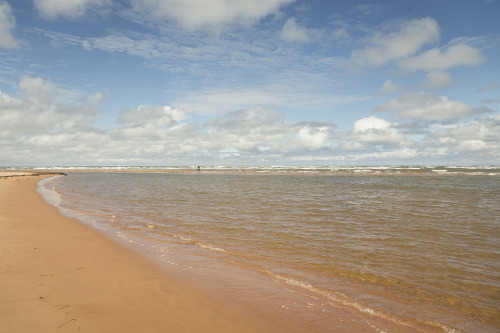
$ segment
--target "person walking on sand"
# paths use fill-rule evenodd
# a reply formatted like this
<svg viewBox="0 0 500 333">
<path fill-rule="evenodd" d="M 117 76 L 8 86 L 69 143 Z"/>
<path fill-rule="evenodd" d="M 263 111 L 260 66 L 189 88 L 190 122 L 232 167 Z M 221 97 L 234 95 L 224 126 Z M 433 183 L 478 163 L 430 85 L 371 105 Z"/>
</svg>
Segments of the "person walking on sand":
<svg viewBox="0 0 500 333">
<path fill-rule="evenodd" d="M 199 167 L 198 165 L 197 170 L 200 171 L 200 166 Z"/>
</svg>

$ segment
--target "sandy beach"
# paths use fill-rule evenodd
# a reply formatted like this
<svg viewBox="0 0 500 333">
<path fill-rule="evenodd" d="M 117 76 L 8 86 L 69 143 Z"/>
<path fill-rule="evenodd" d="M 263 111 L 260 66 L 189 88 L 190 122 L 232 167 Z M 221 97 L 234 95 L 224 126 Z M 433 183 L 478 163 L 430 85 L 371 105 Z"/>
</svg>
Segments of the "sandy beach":
<svg viewBox="0 0 500 333">
<path fill-rule="evenodd" d="M 403 313 L 375 307 L 369 301 L 377 296 L 370 293 L 370 281 L 351 289 L 345 288 L 353 297 L 327 292 L 307 280 L 290 279 L 278 269 L 265 274 L 254 261 L 238 261 L 217 249 L 211 252 L 205 252 L 204 234 L 213 239 L 219 235 L 211 233 L 212 221 L 219 221 L 216 211 L 207 210 L 206 195 L 196 193 L 200 185 L 218 184 L 219 195 L 208 206 L 235 210 L 248 201 L 232 195 L 226 200 L 233 183 L 223 184 L 228 179 L 213 176 L 208 170 L 208 178 L 194 170 L 135 170 L 131 172 L 172 173 L 190 173 L 190 175 L 149 175 L 153 177 L 112 174 L 115 170 L 99 171 L 107 174 L 67 170 L 0 170 L 0 327 L 0 332 L 285 332 L 434 332 L 451 331 L 455 325 L 467 331 L 489 332 L 488 328 L 498 326 L 493 318 L 492 325 L 483 327 L 472 318 L 449 316 L 448 310 L 429 314 L 425 305 L 416 304 L 423 298 L 398 302 L 391 293 L 398 287 L 390 282 L 388 306 L 406 306 Z M 169 214 L 160 216 L 158 220 L 197 222 L 196 228 L 185 232 L 198 242 L 169 242 L 161 223 L 142 225 L 148 218 L 135 221 L 136 215 L 121 211 L 124 226 L 136 232 L 124 232 L 117 238 L 82 220 L 66 217 L 52 204 L 46 203 L 37 189 L 37 183 L 49 177 L 68 173 L 68 176 L 41 183 L 39 190 L 52 186 L 58 190 L 64 184 L 71 184 L 82 196 L 83 208 L 76 206 L 73 210 L 97 209 L 102 213 L 124 208 L 144 214 L 158 214 L 155 190 L 169 188 L 162 195 L 161 208 Z M 223 247 L 240 249 L 241 253 L 251 253 L 257 245 L 245 250 L 243 244 L 219 241 Z M 337 227 L 335 236 L 343 241 L 335 251 L 336 256 L 349 243 L 351 234 L 344 238 Z M 266 176 L 250 180 L 261 188 L 270 181 L 284 182 L 280 179 Z M 456 178 L 476 186 L 489 185 L 486 178 Z M 168 195 L 169 191 L 179 193 L 192 199 L 192 205 L 177 201 Z M 133 192 L 137 182 L 143 182 L 151 193 Z M 327 283 L 337 290 L 345 285 L 342 279 L 333 279 Z M 248 177 L 230 179 L 240 181 L 240 188 L 251 187 Z M 267 201 L 280 194 L 281 188 L 276 185 L 267 196 Z M 344 183 L 329 177 L 320 179 L 326 184 L 333 181 L 336 189 Z M 387 185 L 399 184 L 399 178 L 383 178 Z M 208 214 L 209 229 L 205 228 L 199 215 Z M 120 200 L 118 204 L 106 201 L 110 193 Z M 312 251 L 302 258 L 312 262 L 316 252 Z M 234 238 L 245 231 L 245 225 L 240 225 Z M 357 184 L 365 184 L 363 178 L 349 180 Z M 288 180 L 287 189 L 295 185 L 293 177 Z M 233 229 L 225 229 L 221 235 L 226 238 Z M 335 210 L 336 218 L 342 220 L 341 210 Z M 470 194 L 457 200 L 462 203 L 469 198 Z M 350 256 L 334 264 L 341 266 Z M 358 221 L 349 214 L 346 221 Z M 354 196 L 349 183 L 345 189 Z M 364 260 L 357 257 L 350 265 Z M 195 251 L 200 256 L 191 256 L 189 251 Z M 279 223 L 281 215 L 272 215 Z M 491 191 L 492 203 L 497 192 Z M 488 201 L 489 195 L 483 194 L 481 198 Z M 370 220 L 362 217 L 359 224 Z M 249 214 L 240 219 L 243 224 Z M 230 222 L 237 226 L 238 218 Z M 274 257 L 283 259 L 286 253 Z M 283 213 L 288 220 L 294 217 Z M 328 245 L 336 239 L 328 238 Z M 244 240 L 250 242 L 249 233 Z M 121 230 L 117 223 L 114 230 Z M 404 178 L 409 182 L 418 180 Z"/>
<path fill-rule="evenodd" d="M 257 320 L 224 305 L 190 286 L 172 278 L 142 258 L 76 221 L 64 217 L 53 207 L 45 203 L 36 190 L 36 183 L 46 176 L 23 176 L 11 173 L 2 173 L 0 179 L 0 297 L 0 332 L 261 332 L 272 331 Z"/>
</svg>

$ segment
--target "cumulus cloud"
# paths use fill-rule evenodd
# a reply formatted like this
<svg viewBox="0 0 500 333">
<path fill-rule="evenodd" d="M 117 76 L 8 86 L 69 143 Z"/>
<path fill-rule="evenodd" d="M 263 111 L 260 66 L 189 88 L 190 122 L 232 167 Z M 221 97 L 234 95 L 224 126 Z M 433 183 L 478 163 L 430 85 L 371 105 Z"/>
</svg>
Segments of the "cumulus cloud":
<svg viewBox="0 0 500 333">
<path fill-rule="evenodd" d="M 83 104 L 72 104 L 58 101 L 58 87 L 51 82 L 37 77 L 24 77 L 19 84 L 20 99 L 0 92 L 0 158 L 4 163 L 77 164 L 97 164 L 164 163 L 166 158 L 174 159 L 178 164 L 184 159 L 209 158 L 213 159 L 230 152 L 234 156 L 256 156 L 260 153 L 269 154 L 306 154 L 313 150 L 326 147 L 333 131 L 333 123 L 296 122 L 287 122 L 276 110 L 260 108 L 227 113 L 210 119 L 202 126 L 189 120 L 189 113 L 167 106 L 142 105 L 119 114 L 117 127 L 105 129 L 96 127 L 95 123 L 98 118 L 98 103 L 104 99 L 107 93 L 94 93 L 85 98 Z M 24 162 L 17 158 L 24 155 Z"/>
<path fill-rule="evenodd" d="M 205 126 L 210 128 L 215 131 L 218 130 L 227 130 L 237 134 L 246 133 L 249 129 L 268 124 L 273 126 L 282 125 L 285 123 L 281 115 L 279 115 L 276 111 L 260 108 L 252 109 L 248 111 L 240 111 L 230 112 L 223 116 L 214 119 L 207 122 Z M 268 132 L 273 133 L 274 129 Z"/>
<path fill-rule="evenodd" d="M 99 114 L 98 103 L 105 98 L 106 92 L 90 94 L 81 104 L 69 104 L 58 99 L 59 88 L 51 82 L 37 77 L 24 77 L 19 84 L 19 98 L 0 92 L 0 160 L 6 165 L 144 165 L 159 164 L 164 165 L 209 162 L 223 164 L 227 161 L 234 164 L 267 164 L 277 161 L 284 163 L 295 161 L 300 163 L 324 161 L 325 163 L 344 162 L 396 163 L 413 159 L 449 156 L 467 157 L 474 156 L 485 161 L 497 161 L 500 154 L 500 116 L 473 119 L 463 123 L 429 125 L 419 124 L 427 127 L 416 141 L 411 141 L 399 130 L 400 126 L 374 116 L 360 119 L 353 124 L 353 130 L 343 133 L 335 133 L 334 124 L 326 122 L 287 122 L 282 114 L 273 109 L 259 108 L 230 112 L 212 117 L 201 126 L 190 118 L 190 113 L 167 106 L 142 105 L 120 113 L 117 127 L 104 129 L 94 126 Z M 399 102 L 403 109 L 412 104 L 403 97 Z M 438 102 L 446 99 L 438 98 Z"/>
<path fill-rule="evenodd" d="M 386 103 L 380 104 L 374 109 L 378 111 L 394 111 L 394 115 L 399 119 L 417 119 L 426 121 L 447 120 L 484 112 L 489 112 L 489 110 L 482 108 L 474 108 L 460 101 L 451 101 L 445 96 L 439 96 L 433 93 L 408 93 L 404 94 L 399 98 L 395 98 Z"/>
<path fill-rule="evenodd" d="M 23 77 L 19 84 L 19 90 L 22 96 L 21 99 L 14 98 L 0 92 L 0 123 L 2 123 L 3 137 L 10 133 L 20 133 L 29 136 L 46 132 L 54 132 L 68 130 L 88 129 L 91 124 L 95 121 L 97 115 L 97 111 L 92 105 L 78 105 L 62 104 L 57 102 L 57 90 L 54 84 L 37 77 Z"/>
<path fill-rule="evenodd" d="M 62 17 L 72 19 L 79 18 L 85 15 L 90 10 L 101 10 L 111 5 L 111 0 L 35 0 L 34 3 L 37 10 L 42 17 L 52 20 Z"/>
<path fill-rule="evenodd" d="M 400 92 L 405 90 L 407 91 L 413 89 L 434 89 L 445 88 L 453 85 L 454 82 L 450 74 L 451 73 L 437 71 L 433 72 L 426 73 L 426 79 L 412 86 L 406 88 L 396 83 L 391 80 L 386 80 L 379 91 L 379 94 L 385 95 Z"/>
<path fill-rule="evenodd" d="M 294 123 L 286 122 L 280 114 L 274 110 L 259 108 L 246 111 L 231 112 L 208 122 L 204 126 L 208 129 L 208 137 L 216 141 L 220 138 L 224 138 L 224 143 L 230 147 L 245 153 L 260 151 L 275 153 L 306 152 L 312 149 L 318 149 L 324 147 L 332 137 L 334 125 L 326 122 L 306 122 Z"/>
<path fill-rule="evenodd" d="M 245 151 L 250 151 L 258 149 L 268 149 L 272 146 L 279 144 L 287 135 L 292 134 L 290 127 L 276 111 L 258 108 L 245 111 L 241 111 L 231 112 L 207 122 L 204 127 L 207 131 L 209 138 L 214 141 L 219 141 L 224 140 L 224 143 L 235 149 Z"/>
<path fill-rule="evenodd" d="M 135 109 L 120 113 L 119 122 L 128 126 L 135 127 L 145 126 L 145 125 L 149 124 L 156 127 L 170 126 L 185 118 L 185 114 L 182 110 L 173 109 L 168 106 L 162 106 L 142 105 Z"/>
<path fill-rule="evenodd" d="M 206 27 L 217 28 L 229 24 L 250 24 L 263 18 L 269 15 L 277 13 L 280 8 L 285 5 L 295 0 L 256 0 L 252 1 L 242 0 L 214 0 L 210 1 L 200 0 L 132 0 L 132 4 L 137 11 L 150 13 L 155 17 L 159 19 L 168 19 L 173 20 L 179 24 L 185 29 L 190 30 L 198 30 Z"/>
<path fill-rule="evenodd" d="M 445 72 L 434 71 L 436 72 L 431 72 L 426 74 L 426 79 L 421 85 L 426 88 L 443 88 L 451 86 L 453 83 L 453 81 L 450 74 Z"/>
<path fill-rule="evenodd" d="M 184 155 L 182 154 L 213 156 L 228 154 L 235 156 L 249 155 L 263 153 L 281 154 L 292 151 L 301 152 L 306 152 L 311 149 L 321 148 L 328 140 L 332 125 L 323 123 L 287 123 L 278 112 L 268 109 L 254 109 L 243 111 L 230 112 L 221 116 L 209 120 L 202 126 L 179 119 L 184 119 L 184 113 L 168 107 L 141 106 L 136 110 L 129 110 L 120 117 L 122 125 L 111 134 L 112 139 L 129 147 L 129 151 L 139 156 L 152 152 L 163 155 Z"/>
<path fill-rule="evenodd" d="M 494 116 L 481 119 L 475 119 L 459 124 L 448 125 L 441 129 L 435 131 L 432 136 L 441 143 L 447 146 L 447 150 L 454 153 L 475 153 L 486 156 L 495 157 L 499 156 L 500 152 L 500 115 L 494 115 Z"/>
<path fill-rule="evenodd" d="M 444 53 L 437 49 L 432 49 L 415 56 L 400 60 L 400 67 L 405 70 L 412 71 L 420 70 L 429 71 L 440 71 L 459 66 L 473 66 L 481 64 L 483 61 L 483 55 L 479 49 L 463 44 L 450 46 Z"/>
<path fill-rule="evenodd" d="M 393 127 L 391 123 L 383 119 L 372 116 L 371 117 L 363 118 L 355 122 L 354 125 L 353 138 L 362 143 L 367 143 L 377 145 L 402 146 L 406 144 L 406 141 L 404 135 L 400 133 L 397 129 Z M 361 147 L 361 145 L 355 145 L 352 147 Z"/>
<path fill-rule="evenodd" d="M 368 42 L 368 46 L 363 49 L 352 51 L 352 60 L 358 65 L 365 67 L 376 67 L 384 65 L 392 61 L 403 59 L 416 53 L 425 45 L 437 42 L 440 36 L 439 26 L 435 20 L 431 18 L 425 18 L 402 22 L 397 28 L 397 31 L 387 33 L 379 32 L 374 35 Z"/>
<path fill-rule="evenodd" d="M 100 104 L 108 97 L 109 97 L 109 91 L 107 91 L 103 93 L 98 92 L 93 94 L 88 95 L 85 99 L 88 103 L 89 105 L 93 105 L 96 106 Z"/>
<path fill-rule="evenodd" d="M 296 135 L 296 139 L 302 146 L 310 148 L 320 148 L 324 146 L 327 141 L 330 137 L 332 126 L 326 125 L 321 126 L 316 126 L 306 125 L 300 128 Z"/>
<path fill-rule="evenodd" d="M 401 90 L 401 87 L 397 84 L 395 83 L 391 80 L 386 80 L 383 85 L 379 92 L 381 94 L 390 94 Z"/>
<path fill-rule="evenodd" d="M 8 3 L 2 0 L 0 0 L 0 47 L 7 48 L 15 48 L 19 46 L 19 41 L 13 36 L 12 31 L 15 27 L 16 23 L 15 24 L 15 19 L 12 13 L 12 9 Z"/>
<path fill-rule="evenodd" d="M 307 29 L 297 24 L 294 18 L 289 18 L 285 23 L 282 29 L 282 37 L 284 41 L 291 42 L 308 42 L 310 39 Z"/>
<path fill-rule="evenodd" d="M 83 104 L 72 104 L 58 102 L 58 88 L 49 81 L 34 77 L 23 77 L 19 83 L 20 99 L 0 92 L 0 144 L 0 159 L 4 165 L 54 165 L 54 163 L 75 164 L 85 165 L 99 156 L 108 145 L 106 135 L 100 130 L 92 125 L 96 120 L 98 115 L 95 105 Z"/>
<path fill-rule="evenodd" d="M 47 103 L 55 97 L 56 92 L 56 88 L 54 84 L 50 81 L 46 81 L 39 77 L 32 77 L 24 76 L 21 80 L 19 84 L 19 89 L 25 98 L 29 100 L 35 100 L 39 102 Z"/>
</svg>

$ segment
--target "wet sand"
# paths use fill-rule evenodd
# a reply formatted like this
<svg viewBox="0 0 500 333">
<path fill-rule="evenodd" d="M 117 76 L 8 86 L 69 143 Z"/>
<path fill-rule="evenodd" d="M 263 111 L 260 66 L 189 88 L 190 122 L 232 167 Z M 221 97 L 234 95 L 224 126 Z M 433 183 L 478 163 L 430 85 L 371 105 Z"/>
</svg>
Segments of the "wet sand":
<svg viewBox="0 0 500 333">
<path fill-rule="evenodd" d="M 275 331 L 258 320 L 218 302 L 200 291 L 173 278 L 136 254 L 111 241 L 97 232 L 71 219 L 64 217 L 53 207 L 45 203 L 36 190 L 36 183 L 46 176 L 24 176 L 1 173 L 0 181 L 0 332 L 267 332 Z"/>
</svg>

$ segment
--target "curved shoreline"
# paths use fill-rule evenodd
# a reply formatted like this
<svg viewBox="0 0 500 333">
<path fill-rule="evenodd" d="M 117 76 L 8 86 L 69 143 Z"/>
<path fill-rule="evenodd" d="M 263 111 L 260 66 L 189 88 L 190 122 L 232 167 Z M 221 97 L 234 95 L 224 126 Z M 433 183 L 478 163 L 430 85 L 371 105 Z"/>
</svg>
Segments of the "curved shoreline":
<svg viewBox="0 0 500 333">
<path fill-rule="evenodd" d="M 213 280 L 234 295 L 230 301 L 223 295 L 212 293 L 201 284 L 191 283 L 180 275 L 162 269 L 136 252 L 102 234 L 88 226 L 61 214 L 56 207 L 45 202 L 36 190 L 39 181 L 60 174 L 55 172 L 44 174 L 36 172 L 27 173 L 4 178 L 0 172 L 0 283 L 4 288 L 0 294 L 0 331 L 46 332 L 53 331 L 107 332 L 111 331 L 134 332 L 140 331 L 155 332 L 173 332 L 182 331 L 205 332 L 303 332 L 306 326 L 310 332 L 324 332 L 324 326 L 335 332 L 355 331 L 359 332 L 390 331 L 419 331 L 422 324 L 432 331 L 448 331 L 442 327 L 431 327 L 425 323 L 408 326 L 405 322 L 384 319 L 369 311 L 344 311 L 336 304 L 332 304 L 332 310 L 322 314 L 323 330 L 314 329 L 307 323 L 312 320 L 312 316 L 298 317 L 285 307 L 274 309 L 259 296 L 257 302 L 250 306 L 242 306 L 244 294 L 241 290 L 232 289 L 220 279 Z M 249 284 L 263 290 L 261 282 Z"/>
<path fill-rule="evenodd" d="M 0 270 L 0 299 L 0 332 L 51 332 L 55 331 L 68 332 L 178 332 L 183 331 L 202 332 L 266 332 L 274 331 L 256 319 L 227 307 L 192 287 L 169 276 L 136 254 L 111 241 L 97 232 L 69 218 L 62 216 L 55 208 L 44 202 L 35 189 L 38 181 L 51 175 L 36 177 L 17 177 L 0 178 Z"/>
</svg>

